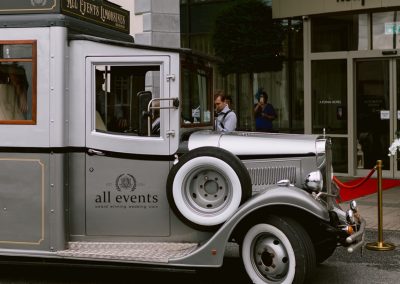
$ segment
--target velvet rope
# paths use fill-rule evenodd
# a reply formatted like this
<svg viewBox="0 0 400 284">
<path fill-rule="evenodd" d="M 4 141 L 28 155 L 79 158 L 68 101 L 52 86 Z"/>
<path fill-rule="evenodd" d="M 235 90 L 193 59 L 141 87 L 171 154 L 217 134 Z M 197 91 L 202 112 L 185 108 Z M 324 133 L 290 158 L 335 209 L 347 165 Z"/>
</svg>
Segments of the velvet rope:
<svg viewBox="0 0 400 284">
<path fill-rule="evenodd" d="M 343 188 L 350 189 L 354 189 L 360 186 L 366 182 L 372 175 L 375 172 L 376 168 L 374 167 L 366 177 L 358 183 L 350 186 L 343 183 L 335 176 L 333 178 L 334 182 L 338 185 Z"/>
</svg>

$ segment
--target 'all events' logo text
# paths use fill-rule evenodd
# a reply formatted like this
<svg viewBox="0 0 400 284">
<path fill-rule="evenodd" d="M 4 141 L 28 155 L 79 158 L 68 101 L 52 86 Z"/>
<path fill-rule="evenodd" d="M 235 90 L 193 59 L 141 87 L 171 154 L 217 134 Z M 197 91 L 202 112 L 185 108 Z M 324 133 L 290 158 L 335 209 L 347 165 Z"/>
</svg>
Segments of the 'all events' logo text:
<svg viewBox="0 0 400 284">
<path fill-rule="evenodd" d="M 111 209 L 115 208 L 124 209 L 135 209 L 139 208 L 143 209 L 152 208 L 158 208 L 159 197 L 157 194 L 153 194 L 149 193 L 145 194 L 133 193 L 136 189 L 136 180 L 133 175 L 124 173 L 118 176 L 115 181 L 115 186 L 114 190 L 104 190 L 99 194 L 95 195 L 94 204 L 95 202 L 95 208 L 102 208 Z"/>
</svg>

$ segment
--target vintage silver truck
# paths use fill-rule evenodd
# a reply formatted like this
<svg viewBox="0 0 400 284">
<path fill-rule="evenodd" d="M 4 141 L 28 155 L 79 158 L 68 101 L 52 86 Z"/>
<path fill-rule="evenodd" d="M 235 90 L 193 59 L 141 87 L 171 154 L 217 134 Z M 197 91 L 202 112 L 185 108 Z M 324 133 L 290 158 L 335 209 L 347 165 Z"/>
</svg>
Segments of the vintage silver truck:
<svg viewBox="0 0 400 284">
<path fill-rule="evenodd" d="M 73 15 L 73 1 L 32 1 L 32 9 L 60 9 L 44 15 L 42 10 L 16 15 L 1 9 L 0 49 L 0 256 L 53 260 L 94 261 L 135 265 L 190 268 L 219 267 L 223 264 L 225 249 L 229 241 L 238 244 L 245 269 L 253 283 L 304 283 L 311 277 L 316 265 L 329 257 L 338 246 L 344 246 L 350 252 L 363 245 L 365 223 L 353 202 L 350 209 L 343 211 L 337 203 L 338 190 L 332 181 L 331 143 L 329 137 L 312 135 L 269 134 L 245 132 L 220 133 L 213 131 L 213 97 L 209 64 L 189 50 L 135 45 L 125 33 L 91 23 Z M 118 28 L 125 23 L 123 14 L 112 17 Z M 0 5 L 11 5 L 21 1 L 5 1 Z M 101 15 L 109 6 L 98 6 Z M 97 7 L 100 1 L 85 1 Z"/>
</svg>

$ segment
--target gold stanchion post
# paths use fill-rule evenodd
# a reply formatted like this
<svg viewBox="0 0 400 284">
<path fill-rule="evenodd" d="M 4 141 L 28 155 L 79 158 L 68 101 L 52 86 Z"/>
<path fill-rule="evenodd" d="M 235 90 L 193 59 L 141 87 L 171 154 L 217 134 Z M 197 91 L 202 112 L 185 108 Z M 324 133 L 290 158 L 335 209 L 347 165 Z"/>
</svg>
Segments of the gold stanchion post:
<svg viewBox="0 0 400 284">
<path fill-rule="evenodd" d="M 382 161 L 378 159 L 376 167 L 377 169 L 378 197 L 378 242 L 368 243 L 366 244 L 366 248 L 370 250 L 381 251 L 389 251 L 395 249 L 395 245 L 391 243 L 387 243 L 383 242 L 383 218 L 382 197 Z"/>
</svg>

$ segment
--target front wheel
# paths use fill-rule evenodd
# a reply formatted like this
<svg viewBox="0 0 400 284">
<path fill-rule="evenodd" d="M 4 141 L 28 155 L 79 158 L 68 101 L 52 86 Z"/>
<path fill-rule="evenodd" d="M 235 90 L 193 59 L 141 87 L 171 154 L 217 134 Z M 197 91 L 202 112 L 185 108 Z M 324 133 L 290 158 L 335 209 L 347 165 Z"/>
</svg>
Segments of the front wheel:
<svg viewBox="0 0 400 284">
<path fill-rule="evenodd" d="M 294 220 L 286 217 L 270 216 L 266 218 L 265 223 L 257 224 L 249 229 L 244 238 L 241 249 L 242 257 L 245 269 L 254 284 L 279 283 L 304 283 L 312 274 L 315 267 L 316 260 L 314 248 L 310 238 L 305 230 Z"/>
</svg>

